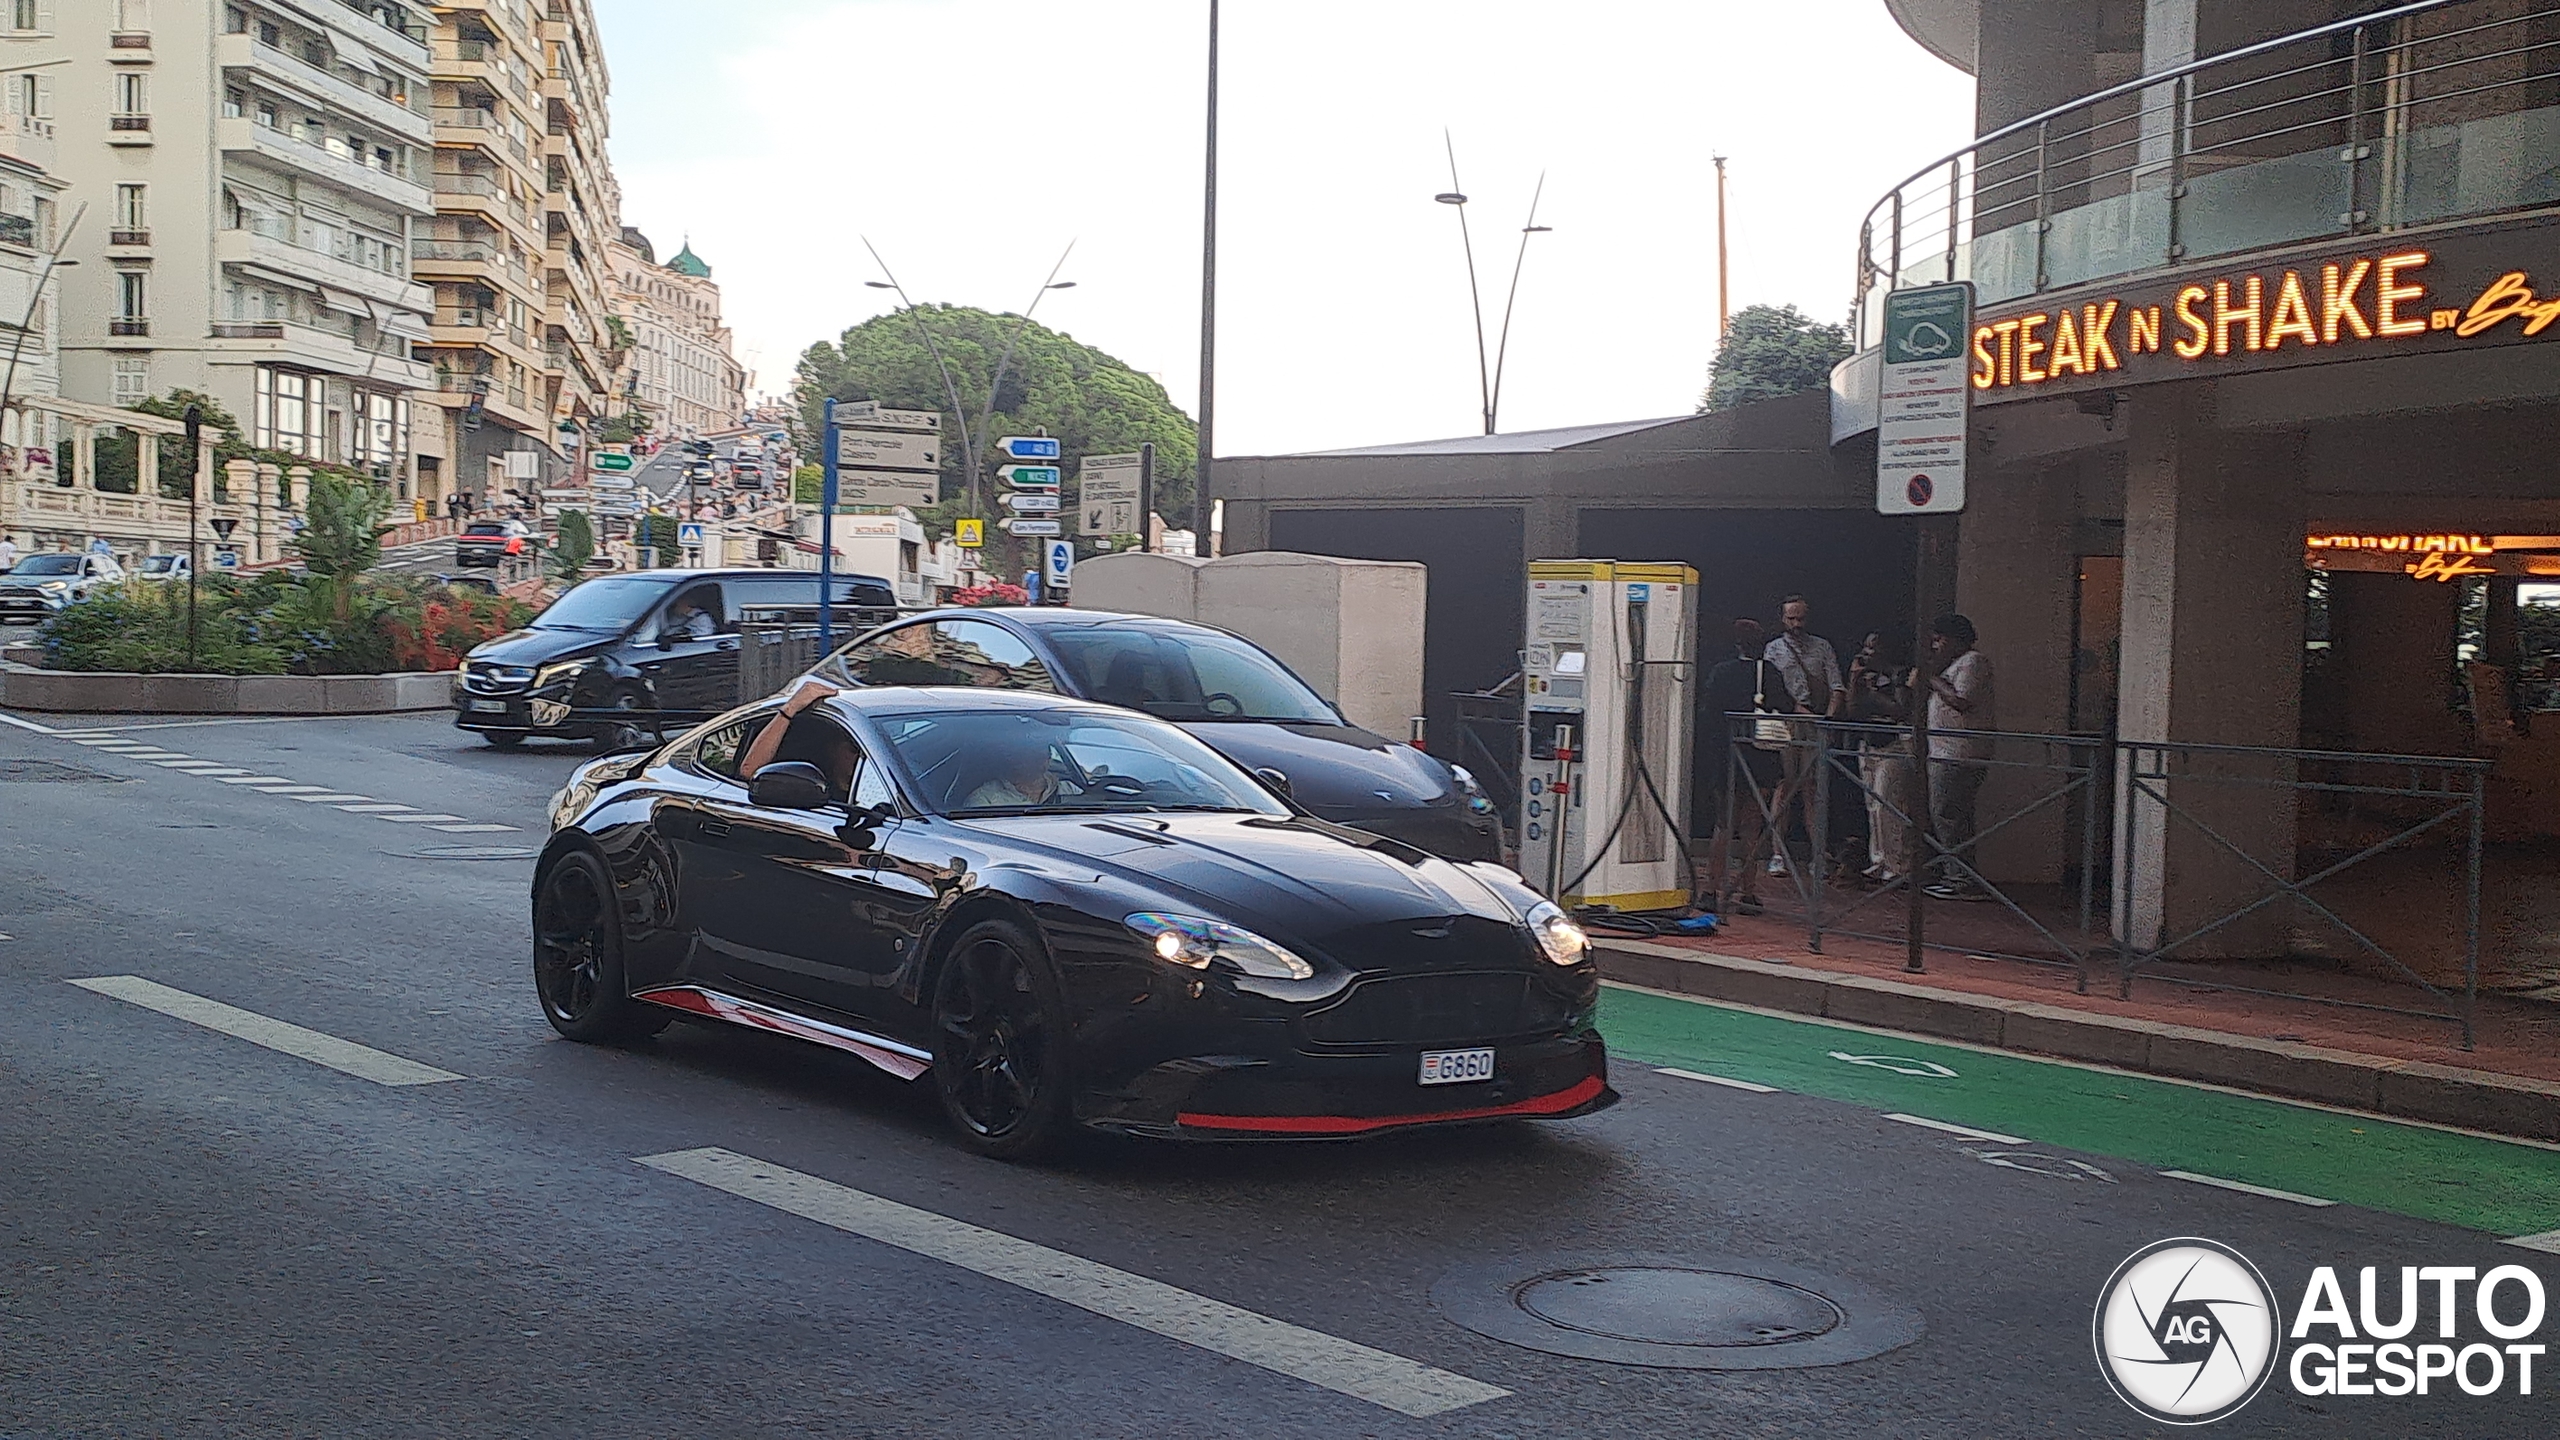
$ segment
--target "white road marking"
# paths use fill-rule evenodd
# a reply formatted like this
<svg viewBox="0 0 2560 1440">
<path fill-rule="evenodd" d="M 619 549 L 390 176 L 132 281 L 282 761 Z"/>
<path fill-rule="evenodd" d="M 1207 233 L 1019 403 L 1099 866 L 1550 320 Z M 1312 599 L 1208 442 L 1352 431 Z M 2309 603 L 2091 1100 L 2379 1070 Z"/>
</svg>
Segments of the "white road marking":
<svg viewBox="0 0 2560 1440">
<path fill-rule="evenodd" d="M 1777 1093 L 1776 1087 L 1674 1067 L 1657 1067 L 1657 1073 L 1678 1078 L 1721 1086 L 1754 1093 Z"/>
<path fill-rule="evenodd" d="M 163 767 L 191 771 L 218 770 L 222 769 L 217 762 L 191 758 L 177 758 L 152 762 Z"/>
<path fill-rule="evenodd" d="M 463 1076 L 136 977 L 132 975 L 72 979 L 74 985 L 385 1086 L 406 1086 L 458 1080 Z"/>
<path fill-rule="evenodd" d="M 2560 1256 L 2560 1230 L 2539 1234 L 2509 1238 L 2504 1243 Z"/>
<path fill-rule="evenodd" d="M 63 732 L 54 728 L 4 713 L 0 713 L 0 723 L 35 733 L 49 735 L 59 735 Z"/>
<path fill-rule="evenodd" d="M 439 831 L 449 833 L 488 833 L 517 831 L 519 827 L 504 824 L 490 823 L 468 823 L 464 824 L 441 824 L 431 827 Z"/>
<path fill-rule="evenodd" d="M 638 1163 L 851 1233 L 978 1273 L 1114 1320 L 1416 1417 L 1426 1417 L 1503 1397 L 1507 1390 L 1288 1323 L 1076 1256 L 714 1147 L 639 1157 Z"/>
<path fill-rule="evenodd" d="M 253 786 L 257 793 L 284 796 L 295 796 L 327 792 L 327 787 L 316 786 L 292 783 Z"/>
<path fill-rule="evenodd" d="M 290 797 L 304 803 L 321 803 L 364 802 L 369 801 L 370 797 L 349 793 L 317 793 L 315 794 L 298 794 Z"/>
<path fill-rule="evenodd" d="M 2315 1207 L 2332 1207 L 2336 1202 L 2328 1199 L 2179 1170 L 2165 1170 L 2159 1173 L 2166 1177 L 2262 1197 Z"/>
<path fill-rule="evenodd" d="M 180 760 L 193 758 L 182 753 L 155 747 L 144 747 L 139 749 L 122 750 L 108 752 L 119 754 L 127 758 L 155 762 L 175 759 Z"/>
<path fill-rule="evenodd" d="M 196 769 L 188 772 L 199 776 L 212 777 L 247 775 L 249 772 L 234 768 L 214 766 L 216 767 Z"/>
<path fill-rule="evenodd" d="M 221 779 L 220 783 L 231 785 L 260 785 L 274 783 L 293 783 L 289 777 L 256 775 L 252 774 L 225 778 Z"/>
<path fill-rule="evenodd" d="M 414 811 L 417 807 L 389 802 L 368 802 L 370 803 L 340 805 L 339 808 L 350 813 L 384 813 Z"/>
<path fill-rule="evenodd" d="M 382 814 L 377 817 L 392 823 L 444 823 L 462 821 L 466 818 L 457 815 L 426 813 L 412 814 Z M 350 806 L 341 809 L 356 809 Z"/>
<path fill-rule="evenodd" d="M 2022 1145 L 2030 1143 L 2026 1138 L 2006 1135 L 1904 1113 L 1886 1113 L 1883 1118 L 1902 1123 L 1934 1130 L 1982 1142 L 2011 1145 Z"/>
</svg>

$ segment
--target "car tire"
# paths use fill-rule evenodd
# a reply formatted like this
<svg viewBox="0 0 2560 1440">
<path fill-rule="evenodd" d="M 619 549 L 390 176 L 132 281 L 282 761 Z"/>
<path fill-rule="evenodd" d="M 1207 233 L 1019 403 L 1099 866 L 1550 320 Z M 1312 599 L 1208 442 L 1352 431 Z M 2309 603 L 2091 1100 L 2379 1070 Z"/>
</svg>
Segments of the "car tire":
<svg viewBox="0 0 2560 1440">
<path fill-rule="evenodd" d="M 620 929 L 613 884 L 604 862 L 589 851 L 571 849 L 542 872 L 534 891 L 534 974 L 536 990 L 547 1021 L 564 1037 L 586 1043 L 628 1043 L 657 1034 L 675 1018 L 671 1011 L 631 999 L 627 993 Z"/>
<path fill-rule="evenodd" d="M 590 739 L 598 754 L 609 754 L 638 748 L 649 740 L 649 733 L 634 721 L 617 719 L 598 726 Z M 651 708 L 643 703 L 643 697 L 630 690 L 624 690 L 615 694 L 607 708 L 619 712 L 638 712 Z"/>
<path fill-rule="evenodd" d="M 528 737 L 528 732 L 508 730 L 481 731 L 483 740 L 492 747 L 503 750 L 511 750 L 521 746 Z"/>
<path fill-rule="evenodd" d="M 1056 1153 L 1072 1128 L 1072 1086 L 1063 991 L 1040 945 L 1014 921 L 995 919 L 974 924 L 954 942 L 936 976 L 932 997 L 933 1055 L 932 1080 L 946 1117 L 966 1147 L 991 1158 L 1025 1161 Z"/>
</svg>

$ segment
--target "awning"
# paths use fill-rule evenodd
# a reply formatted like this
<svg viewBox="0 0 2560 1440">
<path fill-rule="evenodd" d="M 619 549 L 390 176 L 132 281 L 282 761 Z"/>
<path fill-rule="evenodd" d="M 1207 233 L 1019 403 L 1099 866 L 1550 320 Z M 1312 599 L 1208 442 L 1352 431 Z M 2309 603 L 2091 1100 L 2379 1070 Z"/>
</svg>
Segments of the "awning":
<svg viewBox="0 0 2560 1440">
<path fill-rule="evenodd" d="M 250 262 L 232 262 L 231 268 L 248 277 L 264 283 L 285 287 L 326 301 L 326 289 L 316 281 Z"/>
<path fill-rule="evenodd" d="M 380 327 L 384 332 L 422 343 L 431 341 L 433 337 L 425 318 L 409 311 L 394 309 L 384 311 L 379 318 Z"/>
</svg>

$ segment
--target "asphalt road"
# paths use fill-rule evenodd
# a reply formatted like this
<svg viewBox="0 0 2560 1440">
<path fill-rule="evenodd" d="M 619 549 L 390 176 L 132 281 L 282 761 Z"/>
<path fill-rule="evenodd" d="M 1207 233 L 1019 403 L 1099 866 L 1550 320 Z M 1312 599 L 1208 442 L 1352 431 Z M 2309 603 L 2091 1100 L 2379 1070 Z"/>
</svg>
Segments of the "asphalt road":
<svg viewBox="0 0 2560 1440">
<path fill-rule="evenodd" d="M 1625 1105 L 1586 1120 L 1327 1146 L 1096 1145 L 1048 1169 L 977 1161 L 947 1143 L 925 1097 L 849 1059 L 770 1037 L 683 1026 L 628 1052 L 554 1039 L 529 991 L 525 860 L 460 858 L 538 845 L 543 803 L 580 751 L 490 751 L 433 716 L 241 723 L 0 723 L 0 1155 L 0 1436 L 1166 1436 L 2130 1435 L 2164 1433 L 2113 1398 L 2091 1358 L 2091 1304 L 2124 1257 L 2164 1236 L 2207 1235 L 2249 1255 L 2292 1313 L 2309 1266 L 2548 1264 L 2478 1229 L 2393 1212 L 2389 1197 L 2319 1206 L 2173 1179 L 2106 1127 L 2074 1129 L 2093 1150 L 2006 1144 L 1889 1117 L 1896 1092 L 1827 1089 L 1716 1012 L 1662 1012 L 1653 997 L 1613 996 L 1611 1026 L 1647 1057 L 1754 1089 L 1618 1066 Z M 1706 1372 L 1569 1359 L 1485 1337 L 1452 1321 L 1435 1284 L 1637 1259 L 1819 1271 L 1919 1316 L 1918 1339 L 1874 1358 L 1825 1368 Z M 2320 1437 L 2552 1433 L 2540 1370 L 2534 1395 L 2308 1399 L 2277 1382 L 2223 1429 Z M 1985 1116 L 2036 1117 L 2033 1069 L 2006 1080 Z M 1868 1035 L 1853 1050 L 1925 1058 L 1959 1053 Z"/>
</svg>

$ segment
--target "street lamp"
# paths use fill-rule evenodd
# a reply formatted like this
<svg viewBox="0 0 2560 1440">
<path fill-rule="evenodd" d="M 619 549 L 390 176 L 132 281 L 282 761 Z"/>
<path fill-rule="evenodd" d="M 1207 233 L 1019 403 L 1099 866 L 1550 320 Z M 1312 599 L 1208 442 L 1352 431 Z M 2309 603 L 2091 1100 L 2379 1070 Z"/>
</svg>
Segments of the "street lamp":
<svg viewBox="0 0 2560 1440">
<path fill-rule="evenodd" d="M 1504 310 L 1498 345 L 1488 363 L 1480 292 L 1465 209 L 1470 197 L 1460 188 L 1452 140 L 1444 130 L 1444 145 L 1448 147 L 1452 187 L 1433 196 L 1435 202 L 1457 209 L 1466 261 L 1479 361 L 1480 393 L 1485 435 L 1495 434 L 1501 383 L 1507 352 L 1507 338 L 1529 235 L 1552 232 L 1552 227 L 1537 224 L 1536 213 L 1543 191 L 1544 173 L 1540 176 L 1524 226 Z"/>
</svg>

